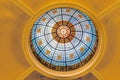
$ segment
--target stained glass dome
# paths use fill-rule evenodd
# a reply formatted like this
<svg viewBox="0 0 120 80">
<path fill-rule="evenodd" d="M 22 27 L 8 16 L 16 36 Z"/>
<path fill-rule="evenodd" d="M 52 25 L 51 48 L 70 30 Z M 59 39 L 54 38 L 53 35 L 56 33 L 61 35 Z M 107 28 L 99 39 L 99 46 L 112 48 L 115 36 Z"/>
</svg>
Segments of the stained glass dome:
<svg viewBox="0 0 120 80">
<path fill-rule="evenodd" d="M 93 57 L 96 51 L 98 40 L 97 30 L 95 26 L 92 21 L 87 14 L 79 10 L 78 10 L 71 8 L 57 8 L 50 10 L 39 17 L 34 24 L 32 28 L 30 38 L 31 50 L 32 50 L 35 57 L 39 62 L 41 64 L 45 66 L 50 69 L 57 71 L 69 71 L 77 69 L 82 67 L 90 61 Z"/>
</svg>

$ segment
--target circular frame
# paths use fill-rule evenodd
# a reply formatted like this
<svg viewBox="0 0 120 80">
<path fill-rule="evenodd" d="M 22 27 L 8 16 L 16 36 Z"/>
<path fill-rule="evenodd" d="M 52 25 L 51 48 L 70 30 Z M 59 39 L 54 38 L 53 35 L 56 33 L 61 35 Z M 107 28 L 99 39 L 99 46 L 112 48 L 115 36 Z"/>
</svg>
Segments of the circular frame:
<svg viewBox="0 0 120 80">
<path fill-rule="evenodd" d="M 43 9 L 39 11 L 39 13 L 32 17 L 25 28 L 23 35 L 22 41 L 23 45 L 24 52 L 26 57 L 31 65 L 32 66 L 34 66 L 41 74 L 51 78 L 58 79 L 74 79 L 82 76 L 86 74 L 91 71 L 91 69 L 95 67 L 98 63 L 102 57 L 105 46 L 104 46 L 106 41 L 103 28 L 99 21 L 96 18 L 91 12 L 87 10 L 80 6 L 79 5 L 78 3 L 66 3 L 66 5 L 63 1 L 62 3 L 50 4 L 50 6 L 45 5 Z M 39 18 L 38 17 L 47 11 L 55 8 L 64 7 L 62 6 L 67 7 L 74 8 L 78 10 L 82 11 L 90 17 L 90 18 L 93 22 L 96 27 L 96 28 L 98 32 L 98 37 L 99 35 L 98 40 L 99 38 L 98 43 L 98 44 L 96 52 L 92 59 L 85 65 L 82 67 L 78 69 L 72 71 L 64 72 L 55 71 L 50 69 L 46 67 L 40 63 L 39 62 L 34 56 L 34 55 L 30 53 L 33 53 L 30 46 L 30 36 L 31 30 L 35 21 Z"/>
</svg>

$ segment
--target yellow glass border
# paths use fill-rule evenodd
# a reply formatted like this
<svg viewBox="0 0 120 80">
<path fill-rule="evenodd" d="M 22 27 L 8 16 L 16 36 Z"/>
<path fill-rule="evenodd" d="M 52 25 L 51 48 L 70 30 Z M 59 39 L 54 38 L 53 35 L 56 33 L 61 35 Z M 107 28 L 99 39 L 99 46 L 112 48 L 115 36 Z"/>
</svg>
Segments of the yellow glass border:
<svg viewBox="0 0 120 80">
<path fill-rule="evenodd" d="M 43 75 L 51 78 L 58 79 L 72 79 L 80 77 L 86 74 L 92 70 L 99 62 L 102 57 L 102 56 L 104 52 L 106 40 L 105 35 L 103 28 L 103 27 L 93 14 L 93 13 L 89 11 L 91 10 L 86 10 L 88 9 L 84 7 L 83 9 L 82 5 L 81 7 L 79 3 L 67 3 L 61 2 L 59 3 L 54 3 L 49 5 L 51 6 L 46 5 L 43 7 L 41 9 L 37 14 L 32 17 L 26 26 L 24 31 L 23 34 L 22 43 L 24 44 L 22 44 L 24 52 L 25 55 L 31 65 L 32 66 L 39 72 Z M 29 42 L 30 40 L 29 39 L 31 31 L 32 28 L 34 23 L 39 17 L 41 15 L 47 11 L 48 11 L 55 8 L 59 8 L 60 7 L 67 7 L 74 8 L 78 10 L 80 10 L 87 14 L 93 21 L 97 29 L 99 38 L 98 45 L 96 52 L 93 58 L 92 59 L 92 60 L 82 67 L 82 68 L 71 71 L 65 72 L 60 72 L 52 70 L 48 68 L 47 68 L 41 64 L 37 61 L 32 53 L 30 46 L 30 42 Z"/>
</svg>

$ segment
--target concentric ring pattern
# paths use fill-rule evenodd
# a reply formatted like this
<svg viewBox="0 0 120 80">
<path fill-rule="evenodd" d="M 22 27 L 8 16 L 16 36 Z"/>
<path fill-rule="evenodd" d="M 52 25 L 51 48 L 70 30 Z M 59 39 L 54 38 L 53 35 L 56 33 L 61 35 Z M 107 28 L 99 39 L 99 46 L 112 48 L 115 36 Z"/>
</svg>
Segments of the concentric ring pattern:
<svg viewBox="0 0 120 80">
<path fill-rule="evenodd" d="M 90 61 L 93 57 L 95 53 L 97 47 L 98 41 L 98 36 L 97 31 L 94 24 L 87 14 L 86 14 L 83 12 L 82 11 L 71 8 L 55 8 L 45 13 L 41 16 L 39 18 L 34 24 L 32 29 L 31 32 L 30 38 L 31 48 L 35 57 L 40 63 L 49 68 L 53 70 L 60 71 L 69 71 L 74 70 L 80 68 Z"/>
</svg>

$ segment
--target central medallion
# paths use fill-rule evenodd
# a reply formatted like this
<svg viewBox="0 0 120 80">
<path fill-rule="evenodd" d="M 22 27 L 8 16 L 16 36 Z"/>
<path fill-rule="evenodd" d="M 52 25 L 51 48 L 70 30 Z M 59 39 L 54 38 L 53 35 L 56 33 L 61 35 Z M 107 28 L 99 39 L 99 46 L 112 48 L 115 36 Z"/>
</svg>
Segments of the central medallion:
<svg viewBox="0 0 120 80">
<path fill-rule="evenodd" d="M 61 38 L 65 38 L 69 36 L 70 34 L 70 29 L 66 26 L 60 26 L 57 30 L 57 35 Z"/>
<path fill-rule="evenodd" d="M 54 37 L 58 37 L 54 39 L 56 40 L 56 41 L 60 43 L 67 43 L 71 41 L 75 36 L 76 32 L 74 25 L 68 21 L 57 21 L 59 22 L 55 22 L 57 23 L 53 26 L 52 31 L 53 34 L 52 35 L 53 39 Z M 61 39 L 61 40 L 60 41 L 60 39 Z"/>
</svg>

